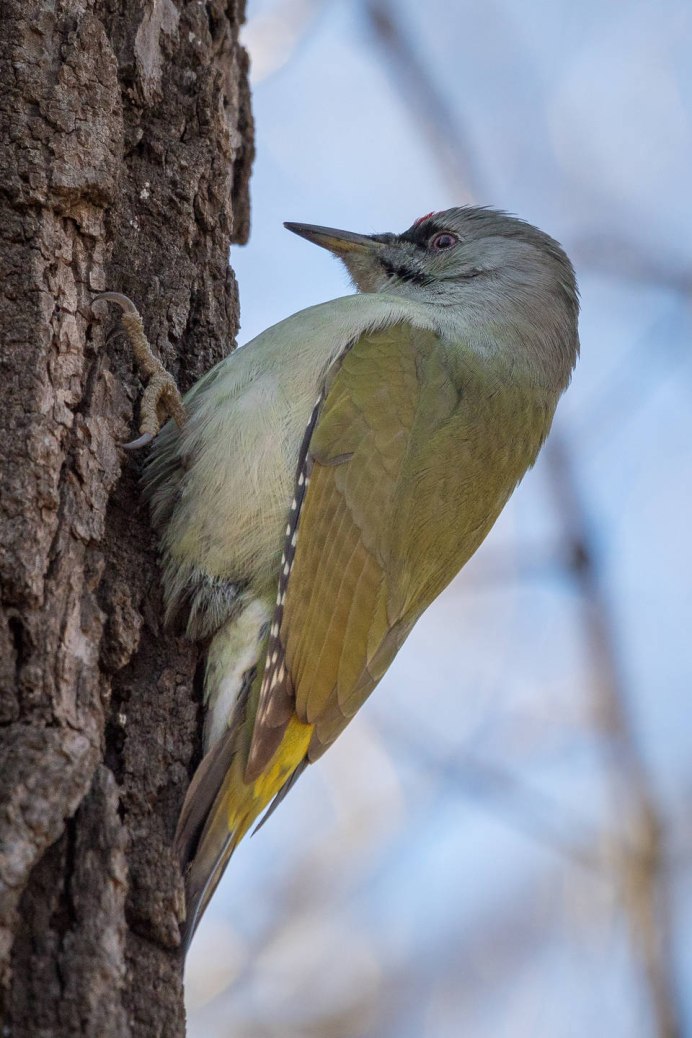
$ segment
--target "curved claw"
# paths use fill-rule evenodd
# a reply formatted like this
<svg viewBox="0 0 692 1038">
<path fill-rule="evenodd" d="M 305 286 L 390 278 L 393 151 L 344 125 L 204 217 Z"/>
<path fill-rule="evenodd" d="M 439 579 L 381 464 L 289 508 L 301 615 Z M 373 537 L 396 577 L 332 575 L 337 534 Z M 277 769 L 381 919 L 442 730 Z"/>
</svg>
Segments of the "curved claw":
<svg viewBox="0 0 692 1038">
<path fill-rule="evenodd" d="M 97 302 L 102 301 L 114 303 L 120 307 L 123 313 L 138 315 L 137 308 L 130 298 L 123 294 L 117 292 L 107 291 L 95 295 L 92 301 L 92 305 Z"/>
<path fill-rule="evenodd" d="M 135 362 L 146 384 L 140 408 L 140 437 L 128 443 L 121 444 L 122 449 L 129 451 L 137 450 L 151 443 L 166 418 L 171 417 L 180 429 L 184 426 L 186 417 L 185 408 L 173 377 L 167 372 L 159 358 L 153 353 L 145 335 L 141 316 L 132 300 L 122 293 L 108 291 L 97 294 L 92 301 L 92 305 L 100 301 L 115 303 L 121 310 L 120 320 L 128 336 Z"/>
<path fill-rule="evenodd" d="M 153 441 L 154 437 L 151 433 L 143 433 L 141 436 L 134 440 L 126 443 L 120 444 L 121 449 L 128 451 L 134 451 L 143 448 Z"/>
</svg>

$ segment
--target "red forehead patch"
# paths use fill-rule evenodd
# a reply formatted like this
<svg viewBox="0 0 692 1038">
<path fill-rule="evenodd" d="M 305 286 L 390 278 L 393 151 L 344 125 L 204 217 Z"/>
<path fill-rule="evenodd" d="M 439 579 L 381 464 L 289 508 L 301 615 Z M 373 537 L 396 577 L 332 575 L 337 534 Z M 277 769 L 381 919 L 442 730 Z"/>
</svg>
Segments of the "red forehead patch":
<svg viewBox="0 0 692 1038">
<path fill-rule="evenodd" d="M 433 211 L 415 220 L 413 225 L 415 228 L 433 216 L 437 214 Z"/>
</svg>

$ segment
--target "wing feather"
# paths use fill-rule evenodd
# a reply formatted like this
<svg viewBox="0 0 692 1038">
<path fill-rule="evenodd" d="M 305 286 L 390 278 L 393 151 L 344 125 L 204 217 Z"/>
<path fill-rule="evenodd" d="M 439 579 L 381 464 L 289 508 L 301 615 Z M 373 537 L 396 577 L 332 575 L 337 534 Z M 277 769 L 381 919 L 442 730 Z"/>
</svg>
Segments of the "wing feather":
<svg viewBox="0 0 692 1038">
<path fill-rule="evenodd" d="M 247 775 L 257 775 L 280 740 L 280 725 L 286 723 L 285 705 L 290 696 L 297 718 L 316 727 L 311 756 L 316 756 L 336 737 L 378 681 L 402 640 L 388 614 L 388 566 L 391 554 L 392 509 L 419 403 L 419 350 L 429 353 L 439 342 L 434 334 L 403 325 L 362 337 L 345 351 L 329 374 L 323 400 L 312 419 L 296 482 L 305 490 L 295 518 L 294 554 L 285 580 L 283 570 L 267 657 L 267 668 L 261 688 Z M 294 531 L 289 521 L 287 541 Z"/>
<path fill-rule="evenodd" d="M 297 540 L 290 570 L 280 595 L 274 622 L 284 691 L 264 679 L 253 737 L 251 770 L 256 773 L 277 737 L 268 740 L 261 754 L 264 719 L 272 716 L 271 697 L 289 695 L 297 721 L 314 727 L 307 757 L 315 760 L 339 734 L 381 678 L 419 616 L 479 546 L 516 483 L 536 455 L 546 428 L 544 403 L 531 391 L 524 398 L 531 410 L 528 437 L 516 436 L 516 426 L 506 420 L 520 400 L 514 380 L 460 344 L 449 350 L 434 333 L 402 324 L 363 336 L 343 354 L 329 374 L 321 406 L 304 454 L 305 493 L 296 516 Z"/>
</svg>

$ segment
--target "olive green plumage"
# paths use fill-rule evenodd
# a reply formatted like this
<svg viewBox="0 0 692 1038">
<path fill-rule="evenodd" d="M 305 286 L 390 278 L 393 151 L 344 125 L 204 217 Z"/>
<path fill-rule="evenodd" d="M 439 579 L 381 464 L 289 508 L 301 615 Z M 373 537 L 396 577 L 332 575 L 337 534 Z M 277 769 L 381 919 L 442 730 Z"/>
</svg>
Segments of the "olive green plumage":
<svg viewBox="0 0 692 1038">
<path fill-rule="evenodd" d="M 178 844 L 187 872 L 189 939 L 234 847 L 263 809 L 335 740 L 379 681 L 416 621 L 481 544 L 522 475 L 532 465 L 549 430 L 557 401 L 568 382 L 578 349 L 576 289 L 571 265 L 558 245 L 533 227 L 491 210 L 456 209 L 421 220 L 402 235 L 361 236 L 299 225 L 291 228 L 342 256 L 362 294 L 313 307 L 278 324 L 212 370 L 185 398 L 188 420 L 181 433 L 169 425 L 160 435 L 145 474 L 145 486 L 162 539 L 168 614 L 186 608 L 189 634 L 210 640 L 205 682 L 207 754 L 192 784 L 179 825 Z"/>
<path fill-rule="evenodd" d="M 520 477 L 533 462 L 549 426 L 554 404 L 547 394 L 513 383 L 506 365 L 479 365 L 471 352 L 447 349 L 437 334 L 399 324 L 363 337 L 347 352 L 330 385 L 307 451 L 310 482 L 300 519 L 298 543 L 288 582 L 279 636 L 293 708 L 301 721 L 315 726 L 306 756 L 312 762 L 334 741 L 380 679 L 416 620 L 470 557 L 487 534 Z M 261 744 L 263 726 L 255 724 L 254 746 Z M 275 750 L 281 725 L 274 725 L 270 745 Z M 253 763 L 255 768 L 268 764 L 268 753 Z"/>
</svg>

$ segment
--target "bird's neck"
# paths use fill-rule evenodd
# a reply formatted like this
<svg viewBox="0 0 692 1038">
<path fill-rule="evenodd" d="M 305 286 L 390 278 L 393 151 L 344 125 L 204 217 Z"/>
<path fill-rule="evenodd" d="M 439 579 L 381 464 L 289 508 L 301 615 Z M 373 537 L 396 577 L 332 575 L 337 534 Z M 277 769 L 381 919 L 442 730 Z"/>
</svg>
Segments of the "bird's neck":
<svg viewBox="0 0 692 1038">
<path fill-rule="evenodd" d="M 527 292 L 523 285 L 521 292 L 508 291 L 500 293 L 489 278 L 484 284 L 479 277 L 472 285 L 454 284 L 441 289 L 439 284 L 417 289 L 407 285 L 382 293 L 415 304 L 421 312 L 427 312 L 431 324 L 443 338 L 451 342 L 467 342 L 485 363 L 509 367 L 514 378 L 559 395 L 567 388 L 578 353 L 578 343 L 574 334 L 574 325 L 566 308 L 558 299 L 550 306 L 540 294 Z"/>
</svg>

